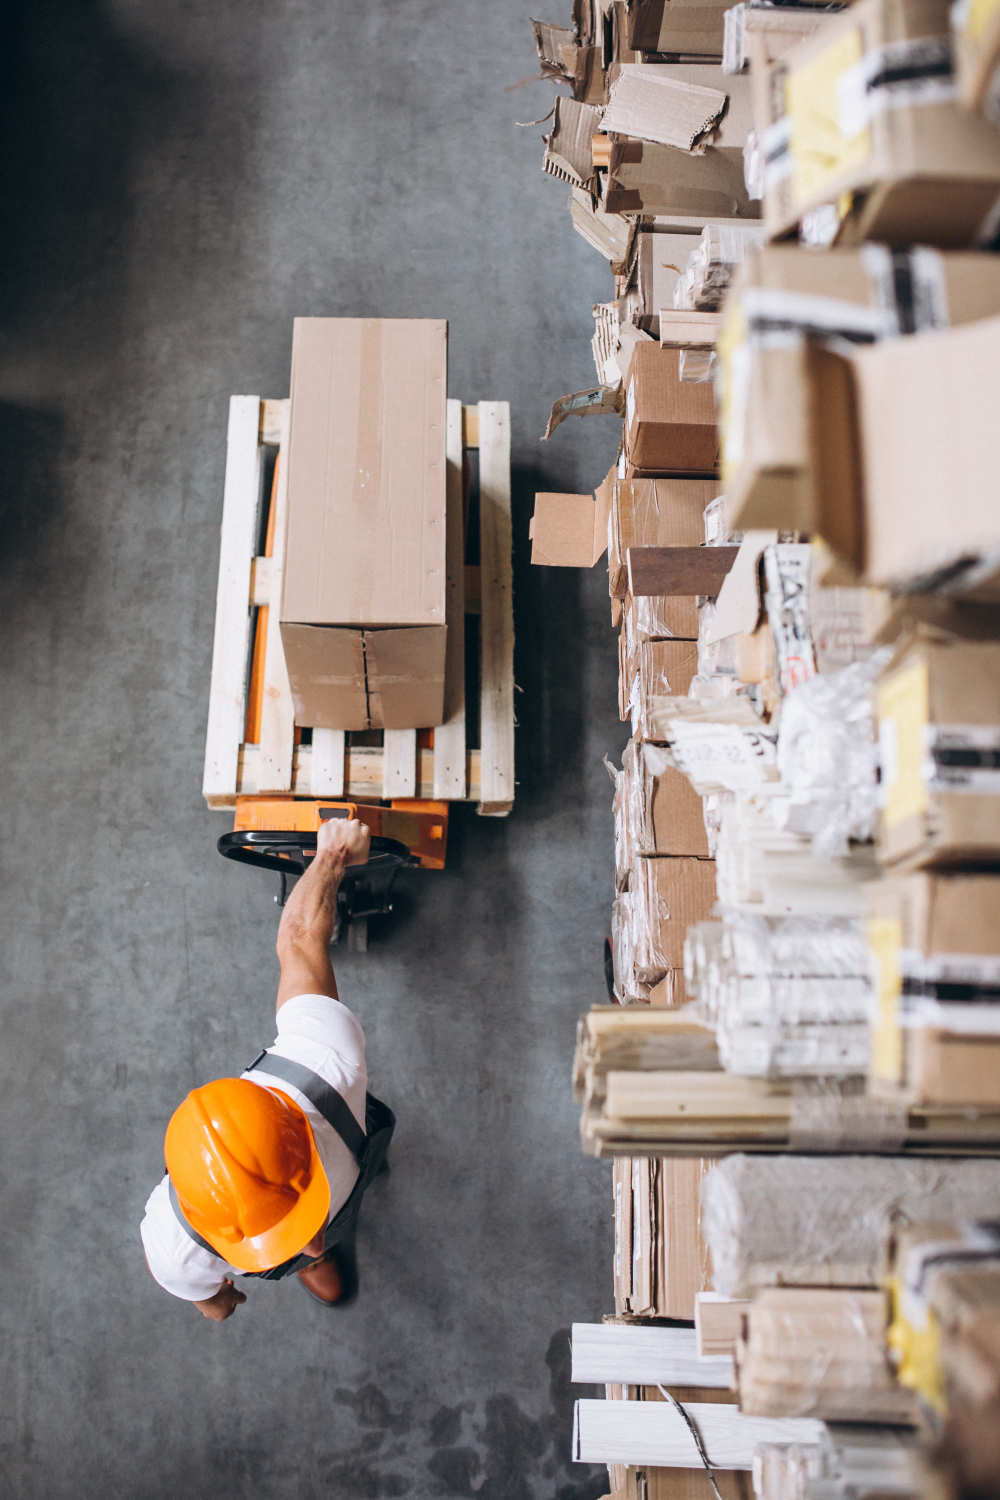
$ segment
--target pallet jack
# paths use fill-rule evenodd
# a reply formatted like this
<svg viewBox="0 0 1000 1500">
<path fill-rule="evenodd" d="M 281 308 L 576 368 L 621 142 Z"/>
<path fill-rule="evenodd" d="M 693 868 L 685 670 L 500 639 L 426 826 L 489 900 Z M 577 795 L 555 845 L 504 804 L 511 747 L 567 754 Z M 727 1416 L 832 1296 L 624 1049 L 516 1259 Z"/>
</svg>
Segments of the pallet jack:
<svg viewBox="0 0 1000 1500">
<path fill-rule="evenodd" d="M 233 831 L 218 838 L 217 851 L 228 859 L 276 872 L 281 880 L 275 903 L 284 906 L 290 880 L 302 874 L 316 853 L 316 835 L 325 820 L 356 818 L 371 829 L 370 857 L 366 865 L 348 867 L 338 892 L 334 942 L 346 932 L 350 951 L 367 952 L 368 918 L 391 913 L 393 885 L 403 868 L 444 869 L 447 843 L 448 803 L 417 799 L 392 800 L 389 805 L 330 799 L 298 799 L 291 796 L 246 796 L 237 797 Z"/>
</svg>

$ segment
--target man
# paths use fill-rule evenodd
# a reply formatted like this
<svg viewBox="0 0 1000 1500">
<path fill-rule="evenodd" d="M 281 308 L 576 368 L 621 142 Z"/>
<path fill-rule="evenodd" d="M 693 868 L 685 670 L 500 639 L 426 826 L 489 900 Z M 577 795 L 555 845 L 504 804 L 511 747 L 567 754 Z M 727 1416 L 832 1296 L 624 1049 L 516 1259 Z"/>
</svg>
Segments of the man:
<svg viewBox="0 0 1000 1500">
<path fill-rule="evenodd" d="M 247 1297 L 234 1286 L 233 1275 L 279 1279 L 294 1272 L 310 1295 L 328 1308 L 343 1304 L 353 1293 L 353 1233 L 363 1193 L 383 1163 L 395 1123 L 390 1110 L 366 1093 L 365 1039 L 359 1023 L 340 1001 L 329 954 L 335 919 L 337 890 L 347 866 L 367 862 L 370 837 L 368 827 L 355 820 L 328 820 L 318 832 L 316 857 L 291 893 L 282 915 L 276 944 L 281 970 L 277 1001 L 277 1039 L 240 1077 L 223 1079 L 194 1090 L 176 1110 L 166 1130 L 165 1153 L 168 1173 L 148 1199 L 140 1232 L 149 1269 L 159 1284 L 215 1321 L 225 1321 Z"/>
</svg>

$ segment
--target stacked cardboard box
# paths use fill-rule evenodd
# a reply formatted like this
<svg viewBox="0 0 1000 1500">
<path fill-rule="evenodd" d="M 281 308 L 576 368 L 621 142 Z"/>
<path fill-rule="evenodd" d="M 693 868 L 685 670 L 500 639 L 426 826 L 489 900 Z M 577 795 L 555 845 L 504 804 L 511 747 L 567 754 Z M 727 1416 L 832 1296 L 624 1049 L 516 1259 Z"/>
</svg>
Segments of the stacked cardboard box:
<svg viewBox="0 0 1000 1500">
<path fill-rule="evenodd" d="M 614 1004 L 582 1022 L 575 1073 L 584 1151 L 615 1158 L 615 1308 L 622 1318 L 705 1315 L 707 1348 L 733 1347 L 745 1418 L 867 1422 L 869 1435 L 766 1443 L 753 1467 L 762 1500 L 935 1492 L 960 1497 L 997 1493 L 996 1244 L 980 1221 L 996 1218 L 1000 1181 L 1000 689 L 1000 255 L 1000 7 L 992 1 L 861 0 L 845 9 L 741 3 L 725 15 L 697 1 L 593 0 L 558 47 L 572 97 L 555 105 L 544 169 L 569 185 L 573 224 L 611 263 L 615 296 L 595 311 L 598 386 L 556 402 L 548 431 L 572 414 L 622 422 L 619 461 L 592 497 L 538 497 L 533 545 L 538 563 L 594 567 L 607 547 L 612 623 L 619 632 L 619 712 L 632 731 L 615 780 Z M 710 1267 L 714 1292 L 692 1275 L 679 1313 L 670 1267 Z M 613 1469 L 614 1490 L 639 1494 L 640 1460 Z"/>
</svg>

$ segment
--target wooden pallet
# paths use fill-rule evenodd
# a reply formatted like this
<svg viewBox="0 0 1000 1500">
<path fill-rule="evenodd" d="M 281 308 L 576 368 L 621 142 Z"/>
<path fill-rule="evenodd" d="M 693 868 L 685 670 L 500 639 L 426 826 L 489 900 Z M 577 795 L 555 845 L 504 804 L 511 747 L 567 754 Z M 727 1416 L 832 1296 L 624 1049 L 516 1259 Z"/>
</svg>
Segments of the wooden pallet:
<svg viewBox="0 0 1000 1500">
<path fill-rule="evenodd" d="M 481 816 L 506 816 L 514 802 L 513 636 L 510 485 L 510 427 L 508 402 L 481 402 L 475 407 L 447 401 L 447 640 L 444 723 L 429 732 L 420 728 L 384 731 L 382 745 L 353 745 L 342 730 L 296 726 L 278 621 L 282 587 L 287 517 L 287 461 L 290 401 L 233 395 L 230 404 L 215 632 L 202 795 L 210 808 L 232 808 L 240 794 L 283 794 L 377 799 L 410 798 L 476 802 Z M 479 615 L 480 685 L 478 735 L 467 733 L 465 692 L 465 614 Z M 471 568 L 464 563 L 469 497 L 467 451 L 479 453 L 480 564 Z M 264 472 L 275 449 L 277 454 L 266 555 L 257 555 Z M 250 716 L 255 737 L 248 741 L 248 693 L 257 711 Z"/>
</svg>

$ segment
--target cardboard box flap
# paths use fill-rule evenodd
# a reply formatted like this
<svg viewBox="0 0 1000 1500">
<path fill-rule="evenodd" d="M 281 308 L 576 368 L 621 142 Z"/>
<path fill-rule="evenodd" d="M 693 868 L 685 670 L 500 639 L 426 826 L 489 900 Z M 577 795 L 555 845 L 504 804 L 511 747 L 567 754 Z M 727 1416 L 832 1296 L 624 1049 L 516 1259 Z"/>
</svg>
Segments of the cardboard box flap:
<svg viewBox="0 0 1000 1500">
<path fill-rule="evenodd" d="M 603 130 L 674 147 L 691 152 L 703 136 L 717 124 L 726 108 L 728 97 L 725 92 L 665 75 L 649 65 L 629 64 L 623 66 L 619 75 L 612 85 L 610 102 L 604 113 Z"/>
<path fill-rule="evenodd" d="M 576 188 L 596 191 L 597 181 L 593 160 L 592 137 L 601 127 L 601 110 L 558 95 L 555 102 L 554 122 L 551 133 L 544 137 L 546 148 L 543 160 L 543 170 Z"/>
<path fill-rule="evenodd" d="M 714 619 L 705 636 L 709 644 L 734 635 L 752 635 L 756 629 L 762 606 L 758 576 L 758 565 L 765 548 L 778 540 L 778 531 L 761 530 L 746 532 L 732 568 L 725 578 L 719 593 Z"/>
<path fill-rule="evenodd" d="M 596 497 L 580 494 L 536 493 L 534 514 L 529 526 L 529 535 L 532 541 L 532 564 L 550 566 L 575 567 L 593 567 L 606 550 L 610 494 L 606 482 L 597 492 Z"/>
</svg>

